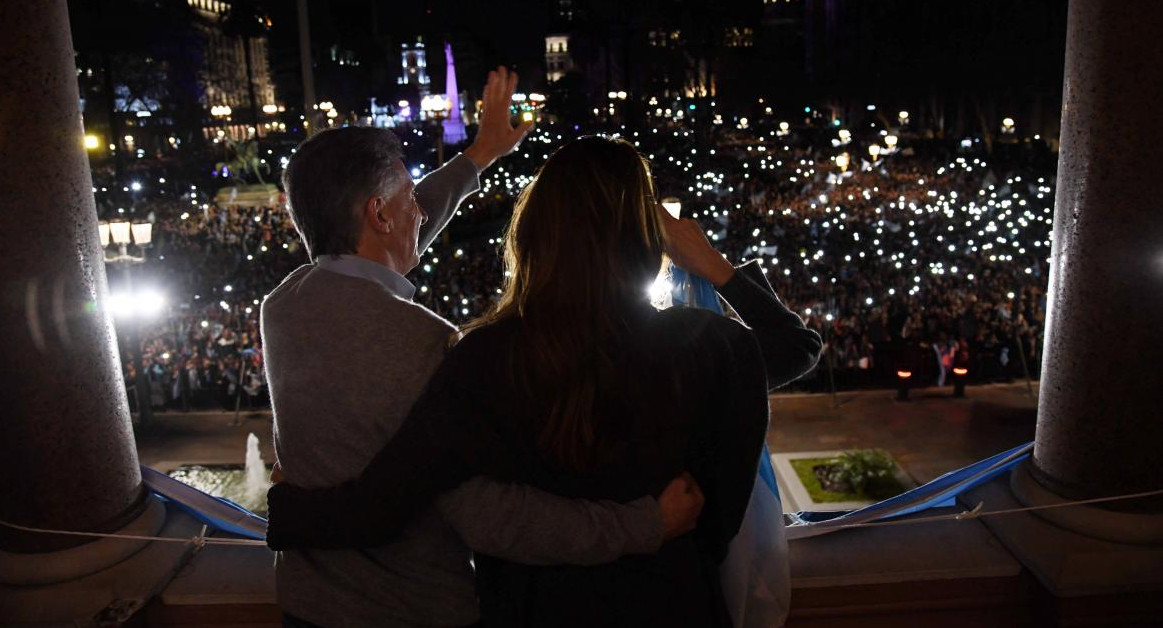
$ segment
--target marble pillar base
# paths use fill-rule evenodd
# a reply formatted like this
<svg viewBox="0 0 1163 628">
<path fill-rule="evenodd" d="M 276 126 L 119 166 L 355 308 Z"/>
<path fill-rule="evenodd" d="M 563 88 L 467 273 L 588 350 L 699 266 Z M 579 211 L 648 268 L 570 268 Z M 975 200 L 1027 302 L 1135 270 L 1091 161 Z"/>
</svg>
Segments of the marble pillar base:
<svg viewBox="0 0 1163 628">
<path fill-rule="evenodd" d="M 1116 543 L 1150 545 L 1163 547 L 1163 514 L 1119 512 L 1089 505 L 1034 510 L 1035 515 L 1061 528 L 1098 539 Z M 1026 506 L 1046 506 L 1066 503 L 1071 501 L 1056 494 L 1044 487 L 1032 476 L 1029 460 L 1015 469 L 1010 477 L 1010 488 L 1015 498 Z"/>
<path fill-rule="evenodd" d="M 165 542 L 149 542 L 132 556 L 94 573 L 66 581 L 49 584 L 17 586 L 0 584 L 0 625 L 39 626 L 72 626 L 121 625 L 143 611 L 151 600 L 156 599 L 160 591 L 169 585 L 195 552 L 195 548 L 189 543 Z M 163 525 L 150 536 L 189 539 L 200 532 L 202 524 L 173 504 L 164 504 L 152 497 L 153 504 L 146 511 L 161 512 Z M 222 546 L 206 546 L 202 552 L 212 552 Z M 25 555 L 29 561 L 36 561 L 35 555 Z M 193 620 L 186 625 L 206 625 Z M 156 625 L 147 620 L 139 625 Z"/>
<path fill-rule="evenodd" d="M 1130 623 L 1140 616 L 1163 617 L 1163 549 L 1163 545 L 1118 543 L 1066 529 L 1030 512 L 981 517 L 987 527 L 1040 582 L 1049 594 L 1060 600 L 1070 598 L 1112 598 L 1130 599 L 1135 602 L 1122 605 L 1135 610 L 1136 615 L 1126 618 Z M 966 504 L 985 503 L 984 511 L 1023 507 L 1011 490 L 1009 479 L 1003 477 L 966 493 L 960 499 Z M 1092 611 L 1109 623 L 1116 623 L 1117 609 L 1098 603 Z M 1078 604 L 1076 599 L 1073 607 L 1084 613 L 1086 604 Z"/>
<path fill-rule="evenodd" d="M 94 541 L 54 552 L 32 553 L 19 553 L 0 551 L 0 585 L 21 586 L 37 586 L 69 581 L 96 573 L 122 562 L 141 551 L 151 541 L 105 538 L 99 538 Z M 166 509 L 156 497 L 150 497 L 143 512 L 127 525 L 112 533 L 117 534 L 143 536 L 156 536 L 166 522 Z"/>
</svg>

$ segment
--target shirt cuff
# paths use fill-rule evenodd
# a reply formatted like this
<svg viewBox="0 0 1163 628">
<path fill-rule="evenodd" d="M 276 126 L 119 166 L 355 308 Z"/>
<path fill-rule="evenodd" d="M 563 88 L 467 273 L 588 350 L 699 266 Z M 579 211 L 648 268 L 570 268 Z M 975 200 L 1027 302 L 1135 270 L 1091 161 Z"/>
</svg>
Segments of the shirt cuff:
<svg viewBox="0 0 1163 628">
<path fill-rule="evenodd" d="M 641 555 L 655 554 L 662 546 L 665 534 L 661 510 L 657 499 L 652 496 L 646 496 L 625 504 L 629 512 L 629 516 L 625 518 L 624 526 L 627 536 L 627 541 L 623 553 L 627 555 L 637 554 Z"/>
</svg>

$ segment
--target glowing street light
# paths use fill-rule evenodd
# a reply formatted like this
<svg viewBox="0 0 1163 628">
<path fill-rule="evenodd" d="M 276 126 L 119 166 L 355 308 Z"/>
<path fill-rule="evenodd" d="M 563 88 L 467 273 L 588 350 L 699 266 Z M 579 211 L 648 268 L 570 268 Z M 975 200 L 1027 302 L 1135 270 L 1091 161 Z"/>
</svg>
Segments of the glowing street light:
<svg viewBox="0 0 1163 628">
<path fill-rule="evenodd" d="M 145 262 L 145 256 L 130 255 L 126 250 L 131 241 L 143 249 L 152 243 L 152 224 L 148 222 L 136 223 L 125 221 L 99 222 L 99 237 L 103 251 L 111 242 L 117 246 L 118 254 L 111 256 L 104 254 L 105 263 L 122 267 L 125 277 L 125 284 L 129 285 L 131 280 L 130 267 Z M 152 316 L 160 312 L 165 305 L 165 297 L 153 291 L 142 291 L 134 293 L 110 294 L 107 305 L 111 313 L 120 318 Z M 134 388 L 140 422 L 144 425 L 152 422 L 152 408 L 149 379 L 144 370 L 143 366 L 137 327 L 131 324 L 127 330 L 129 350 L 132 356 L 137 377 Z"/>
<path fill-rule="evenodd" d="M 898 141 L 898 137 L 892 134 L 885 136 L 884 141 L 887 148 L 891 150 L 897 146 Z"/>
<path fill-rule="evenodd" d="M 877 144 L 873 144 L 868 147 L 868 152 L 873 161 L 876 161 L 880 156 L 882 152 L 882 148 Z"/>
<path fill-rule="evenodd" d="M 1002 121 L 1002 134 L 1013 134 L 1015 130 L 1015 120 L 1011 117 L 1005 117 Z"/>
<path fill-rule="evenodd" d="M 897 401 L 907 401 L 909 397 L 910 380 L 914 374 L 909 370 L 899 369 L 895 372 L 898 379 Z"/>
<path fill-rule="evenodd" d="M 447 116 L 451 108 L 451 102 L 444 95 L 438 94 L 423 96 L 421 103 L 421 109 L 423 116 L 427 119 L 435 121 L 438 130 L 437 135 L 437 158 L 438 166 L 443 165 L 443 131 L 442 122 Z"/>
<path fill-rule="evenodd" d="M 903 110 L 898 113 L 898 119 L 902 127 L 907 124 L 910 116 L 908 111 Z"/>
<path fill-rule="evenodd" d="M 100 145 L 100 138 L 97 136 L 92 134 L 88 134 L 84 136 L 84 148 L 91 151 L 97 149 Z"/>
</svg>

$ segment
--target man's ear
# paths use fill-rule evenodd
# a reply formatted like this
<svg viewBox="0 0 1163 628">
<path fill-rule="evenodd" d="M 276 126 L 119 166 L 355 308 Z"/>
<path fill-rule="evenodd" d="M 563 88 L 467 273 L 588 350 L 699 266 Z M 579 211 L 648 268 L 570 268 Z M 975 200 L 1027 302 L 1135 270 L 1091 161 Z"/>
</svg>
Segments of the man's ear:
<svg viewBox="0 0 1163 628">
<path fill-rule="evenodd" d="M 363 217 L 365 225 L 377 233 L 387 234 L 391 232 L 392 228 L 392 220 L 388 212 L 387 204 L 382 197 L 376 196 L 372 196 L 366 202 L 363 211 Z"/>
</svg>

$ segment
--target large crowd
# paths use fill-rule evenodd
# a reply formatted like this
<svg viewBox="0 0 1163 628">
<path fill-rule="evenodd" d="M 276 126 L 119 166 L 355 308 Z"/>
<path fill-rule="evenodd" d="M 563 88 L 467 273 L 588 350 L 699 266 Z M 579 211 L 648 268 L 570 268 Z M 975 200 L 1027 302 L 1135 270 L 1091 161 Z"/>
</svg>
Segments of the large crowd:
<svg viewBox="0 0 1163 628">
<path fill-rule="evenodd" d="M 894 146 L 873 158 L 865 148 L 872 143 L 885 144 L 887 130 L 853 138 L 827 123 L 781 130 L 774 120 L 749 127 L 695 131 L 672 122 L 635 130 L 609 129 L 633 141 L 651 162 L 661 195 L 681 199 L 684 215 L 700 221 L 716 246 L 734 263 L 757 258 L 781 298 L 826 338 L 827 350 L 816 371 L 793 386 L 813 391 L 893 384 L 897 370 L 911 370 L 922 384 L 947 383 L 954 363 L 969 369 L 969 380 L 982 383 L 1037 376 L 1043 328 L 1055 176 L 1052 155 L 1026 143 L 987 151 L 979 143 L 939 141 L 905 129 Z M 171 172 L 172 182 L 142 196 L 134 211 L 155 221 L 154 241 L 142 266 L 134 269 L 135 286 L 150 282 L 169 295 L 169 305 L 161 317 L 140 324 L 141 362 L 150 379 L 154 407 L 257 407 L 267 403 L 257 316 L 262 297 L 306 258 L 288 214 L 283 207 L 218 207 L 198 188 Z M 513 200 L 548 154 L 567 137 L 567 131 L 547 125 L 535 130 L 516 152 L 482 175 L 482 189 L 464 202 L 447 235 L 426 252 L 409 278 L 417 286 L 416 301 L 454 322 L 465 323 L 488 309 L 504 278 L 498 251 Z M 135 361 L 123 343 L 127 383 L 134 383 Z"/>
</svg>

